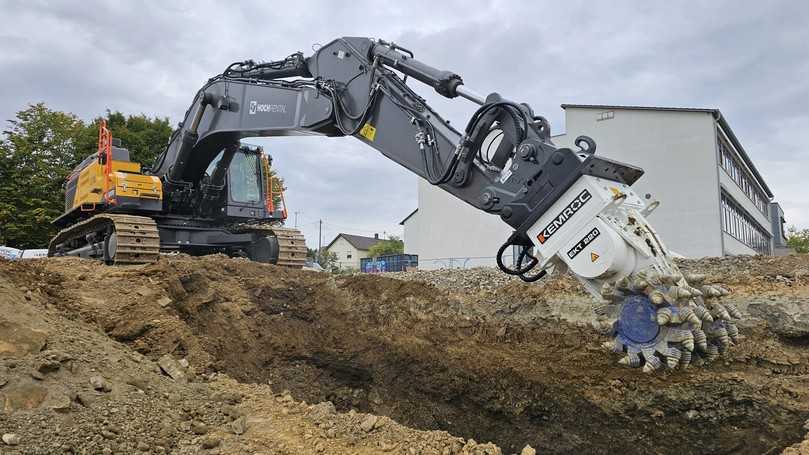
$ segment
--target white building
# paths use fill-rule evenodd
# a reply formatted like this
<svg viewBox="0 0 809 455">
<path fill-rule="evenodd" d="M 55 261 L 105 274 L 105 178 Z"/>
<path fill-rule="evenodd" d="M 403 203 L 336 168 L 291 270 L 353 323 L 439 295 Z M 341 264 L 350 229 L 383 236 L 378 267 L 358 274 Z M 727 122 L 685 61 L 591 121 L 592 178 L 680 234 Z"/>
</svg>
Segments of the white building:
<svg viewBox="0 0 809 455">
<path fill-rule="evenodd" d="M 558 147 L 572 147 L 576 137 L 583 134 L 592 137 L 597 145 L 597 154 L 644 168 L 645 174 L 633 187 L 640 196 L 648 194 L 661 202 L 660 206 L 649 219 L 670 249 L 687 257 L 696 257 L 744 254 L 770 254 L 784 242 L 780 233 L 772 231 L 783 224 L 783 213 L 770 205 L 773 194 L 718 109 L 675 108 L 593 105 L 564 105 L 566 133 L 552 138 Z M 512 231 L 499 217 L 481 212 L 420 178 L 418 185 L 418 209 L 403 221 L 405 252 L 419 255 L 419 268 L 459 267 L 494 265 L 495 252 Z"/>
<path fill-rule="evenodd" d="M 337 264 L 342 269 L 352 269 L 359 270 L 362 258 L 368 257 L 368 250 L 375 244 L 381 241 L 376 233 L 374 237 L 369 237 L 340 233 L 324 248 L 327 252 L 336 254 L 337 260 Z"/>
</svg>

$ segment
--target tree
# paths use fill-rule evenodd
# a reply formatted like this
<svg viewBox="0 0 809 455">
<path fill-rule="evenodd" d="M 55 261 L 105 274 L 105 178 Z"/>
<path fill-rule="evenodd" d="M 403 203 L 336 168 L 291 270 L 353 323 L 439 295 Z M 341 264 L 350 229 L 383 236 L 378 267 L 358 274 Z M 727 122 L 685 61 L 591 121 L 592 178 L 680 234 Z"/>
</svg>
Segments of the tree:
<svg viewBox="0 0 809 455">
<path fill-rule="evenodd" d="M 318 263 L 323 269 L 328 271 L 335 272 L 339 271 L 338 257 L 337 257 L 336 253 L 330 252 L 324 249 L 318 257 L 318 251 L 307 247 L 307 258 L 313 261 Z"/>
<path fill-rule="evenodd" d="M 73 114 L 51 110 L 41 102 L 18 112 L 15 119 L 7 121 L 9 125 L 0 139 L 0 242 L 16 248 L 44 248 L 55 231 L 50 222 L 65 211 L 63 185 L 68 175 L 81 160 L 96 151 L 100 117 L 87 125 Z M 143 115 L 125 116 L 119 112 L 108 112 L 107 121 L 114 138 L 120 138 L 124 146 L 130 150 L 130 159 L 145 164 L 150 164 L 165 147 L 172 132 L 167 119 L 149 118 Z"/>
<path fill-rule="evenodd" d="M 0 141 L 0 219 L 3 243 L 16 248 L 41 248 L 46 246 L 53 231 L 50 222 L 64 211 L 63 185 L 72 168 L 84 157 L 77 147 L 84 128 L 83 122 L 72 114 L 50 110 L 41 102 L 18 112 L 15 120 L 8 120 L 9 128 L 3 132 Z"/>
<path fill-rule="evenodd" d="M 370 247 L 368 251 L 368 256 L 375 258 L 380 256 L 389 255 L 402 254 L 404 251 L 404 243 L 399 237 L 391 235 L 387 240 L 381 240 Z"/>
<path fill-rule="evenodd" d="M 335 272 L 339 271 L 339 267 L 338 258 L 336 254 L 327 250 L 323 250 L 320 255 L 318 263 L 323 269 L 331 272 Z"/>
<path fill-rule="evenodd" d="M 787 241 L 787 245 L 792 248 L 798 253 L 803 254 L 809 253 L 809 229 L 798 230 L 795 226 L 791 226 L 788 230 Z"/>
<path fill-rule="evenodd" d="M 101 120 L 105 119 L 113 137 L 121 140 L 122 146 L 130 151 L 130 160 L 148 167 L 154 163 L 158 155 L 165 149 L 172 131 L 168 118 L 148 117 L 142 114 L 138 115 L 125 115 L 118 111 L 113 112 L 108 110 L 105 117 L 98 117 L 86 126 L 80 145 L 81 149 L 91 153 L 96 149 L 98 134 L 98 127 Z"/>
</svg>

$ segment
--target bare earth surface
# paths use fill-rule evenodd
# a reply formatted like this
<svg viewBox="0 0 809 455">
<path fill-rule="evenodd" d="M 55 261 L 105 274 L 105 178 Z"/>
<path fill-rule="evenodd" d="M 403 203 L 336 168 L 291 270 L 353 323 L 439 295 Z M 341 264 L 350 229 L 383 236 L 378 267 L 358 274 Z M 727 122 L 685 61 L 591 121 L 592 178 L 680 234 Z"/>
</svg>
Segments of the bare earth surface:
<svg viewBox="0 0 809 455">
<path fill-rule="evenodd" d="M 809 363 L 809 257 L 709 259 L 681 263 L 683 269 L 707 273 L 709 282 L 724 282 L 733 292 L 731 298 L 749 317 L 740 327 L 746 339 L 715 363 L 648 375 L 615 365 L 616 357 L 604 351 L 592 301 L 569 276 L 556 277 L 532 286 L 485 269 L 350 276 L 295 271 L 218 256 L 202 258 L 164 257 L 154 265 L 111 268 L 84 260 L 65 258 L 0 264 L 0 453 L 176 453 L 297 454 L 301 453 L 484 454 L 536 453 L 809 453 Z"/>
</svg>

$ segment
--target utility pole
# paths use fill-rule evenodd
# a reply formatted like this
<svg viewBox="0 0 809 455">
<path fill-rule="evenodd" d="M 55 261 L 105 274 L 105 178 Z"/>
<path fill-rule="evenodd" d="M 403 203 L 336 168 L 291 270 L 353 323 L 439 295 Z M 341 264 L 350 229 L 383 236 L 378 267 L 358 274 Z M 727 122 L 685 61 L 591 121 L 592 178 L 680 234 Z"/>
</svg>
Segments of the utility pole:
<svg viewBox="0 0 809 455">
<path fill-rule="evenodd" d="M 318 263 L 320 263 L 322 256 L 322 219 L 320 219 L 319 222 L 319 229 L 318 250 Z"/>
</svg>

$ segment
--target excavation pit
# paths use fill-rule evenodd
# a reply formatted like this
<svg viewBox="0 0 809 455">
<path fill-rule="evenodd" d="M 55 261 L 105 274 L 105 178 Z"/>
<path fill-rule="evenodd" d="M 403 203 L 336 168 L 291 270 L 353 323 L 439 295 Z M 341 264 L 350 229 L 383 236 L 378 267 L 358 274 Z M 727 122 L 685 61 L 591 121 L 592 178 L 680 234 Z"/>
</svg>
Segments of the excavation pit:
<svg viewBox="0 0 809 455">
<path fill-rule="evenodd" d="M 51 302 L 75 317 L 96 323 L 109 335 L 152 359 L 167 354 L 186 358 L 200 372 L 222 372 L 244 383 L 269 384 L 275 392 L 288 390 L 294 399 L 312 403 L 331 401 L 340 412 L 356 411 L 389 417 L 406 426 L 427 430 L 444 430 L 454 435 L 497 444 L 506 453 L 517 453 L 528 443 L 542 453 L 775 453 L 802 440 L 809 407 L 809 354 L 802 343 L 784 343 L 761 322 L 751 321 L 742 330 L 747 339 L 718 362 L 681 371 L 666 371 L 650 375 L 617 366 L 613 357 L 598 346 L 605 339 L 582 319 L 591 301 L 567 278 L 556 278 L 539 287 L 507 281 L 491 288 L 464 288 L 463 292 L 451 292 L 451 287 L 375 276 L 333 276 L 321 273 L 289 270 L 216 256 L 203 258 L 163 258 L 157 265 L 116 270 L 72 259 L 40 265 L 47 277 Z M 775 298 L 793 299 L 808 289 L 794 285 Z M 98 299 L 96 285 L 103 283 L 109 293 Z"/>
</svg>

